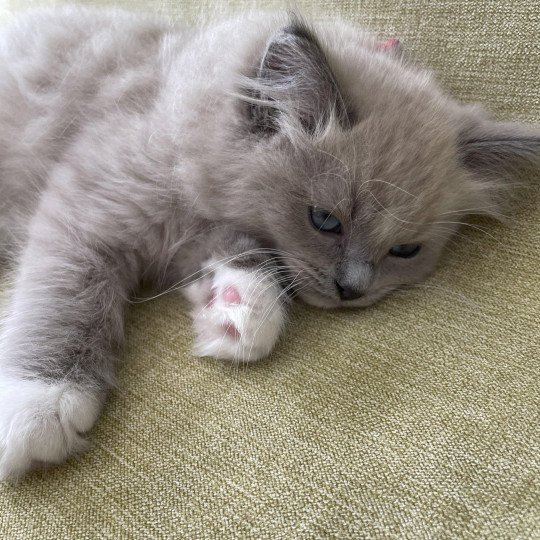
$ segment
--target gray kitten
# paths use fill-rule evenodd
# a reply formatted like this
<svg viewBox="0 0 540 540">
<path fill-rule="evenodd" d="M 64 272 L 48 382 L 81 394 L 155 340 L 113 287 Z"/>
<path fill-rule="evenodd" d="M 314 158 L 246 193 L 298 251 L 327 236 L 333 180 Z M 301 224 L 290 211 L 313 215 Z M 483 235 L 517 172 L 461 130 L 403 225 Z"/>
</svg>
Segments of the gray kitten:
<svg viewBox="0 0 540 540">
<path fill-rule="evenodd" d="M 17 478 L 37 462 L 56 463 L 85 448 L 84 434 L 93 426 L 115 377 L 115 359 L 124 339 L 123 320 L 127 303 L 143 282 L 153 283 L 162 292 L 181 288 L 194 305 L 195 353 L 240 361 L 257 360 L 270 352 L 284 328 L 289 300 L 295 296 L 320 307 L 367 306 L 396 288 L 420 282 L 433 271 L 442 249 L 467 213 L 498 215 L 514 173 L 540 157 L 539 133 L 518 125 L 494 123 L 477 108 L 461 105 L 442 94 L 430 74 L 409 64 L 394 41 L 378 43 L 375 37 L 343 22 L 311 23 L 280 14 L 249 14 L 196 30 L 118 13 L 71 9 L 32 12 L 16 20 L 0 37 L 0 244 L 4 258 L 16 261 L 14 286 L 0 340 L 0 478 Z"/>
</svg>

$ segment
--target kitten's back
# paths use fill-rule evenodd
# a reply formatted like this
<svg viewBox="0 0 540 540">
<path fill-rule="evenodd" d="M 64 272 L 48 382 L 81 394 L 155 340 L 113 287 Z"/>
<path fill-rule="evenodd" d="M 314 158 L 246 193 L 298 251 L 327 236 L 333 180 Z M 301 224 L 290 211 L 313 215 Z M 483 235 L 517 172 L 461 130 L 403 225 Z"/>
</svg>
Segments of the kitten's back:
<svg viewBox="0 0 540 540">
<path fill-rule="evenodd" d="M 0 177 L 0 253 L 21 240 L 28 220 L 31 216 L 50 171 L 59 161 L 83 126 L 109 115 L 143 111 L 149 106 L 158 87 L 160 74 L 159 56 L 162 39 L 168 28 L 167 24 L 117 11 L 97 11 L 70 7 L 52 10 L 34 10 L 17 18 L 0 33 Z"/>
</svg>

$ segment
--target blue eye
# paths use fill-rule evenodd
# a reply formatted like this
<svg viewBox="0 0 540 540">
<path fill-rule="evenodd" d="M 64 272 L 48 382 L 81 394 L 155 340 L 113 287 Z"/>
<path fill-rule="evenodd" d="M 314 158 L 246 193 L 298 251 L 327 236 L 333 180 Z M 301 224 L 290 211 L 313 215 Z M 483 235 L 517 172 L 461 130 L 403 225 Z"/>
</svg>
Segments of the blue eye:
<svg viewBox="0 0 540 540">
<path fill-rule="evenodd" d="M 419 244 L 401 244 L 393 247 L 389 250 L 390 255 L 397 257 L 404 258 L 409 258 L 413 257 L 420 251 L 421 247 Z"/>
<path fill-rule="evenodd" d="M 310 207 L 309 209 L 311 222 L 315 229 L 323 232 L 340 233 L 341 231 L 341 224 L 339 220 L 334 216 L 330 213 L 326 211 L 316 207 Z"/>
</svg>

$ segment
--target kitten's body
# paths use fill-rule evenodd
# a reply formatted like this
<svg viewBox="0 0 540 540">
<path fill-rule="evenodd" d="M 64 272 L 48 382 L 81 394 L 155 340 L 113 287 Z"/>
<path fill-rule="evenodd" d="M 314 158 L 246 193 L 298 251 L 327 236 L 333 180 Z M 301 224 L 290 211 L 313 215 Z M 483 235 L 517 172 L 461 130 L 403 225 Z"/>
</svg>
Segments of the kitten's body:
<svg viewBox="0 0 540 540">
<path fill-rule="evenodd" d="M 196 350 L 202 354 L 247 361 L 269 353 L 283 329 L 289 284 L 308 302 L 324 306 L 367 305 L 398 286 L 420 281 L 433 270 L 439 253 L 462 215 L 473 209 L 496 214 L 501 179 L 491 164 L 515 164 L 537 157 L 538 137 L 515 126 L 503 126 L 505 137 L 497 137 L 498 127 L 442 95 L 428 74 L 407 64 L 396 54 L 378 48 L 375 38 L 341 22 L 316 25 L 317 41 L 304 25 L 275 14 L 251 14 L 198 31 L 122 14 L 69 9 L 55 12 L 38 12 L 22 18 L 0 37 L 0 241 L 5 256 L 18 261 L 14 290 L 0 342 L 0 476 L 14 477 L 26 471 L 34 461 L 58 462 L 85 445 L 80 435 L 93 425 L 107 390 L 114 382 L 114 359 L 123 339 L 123 313 L 127 300 L 145 280 L 162 289 L 198 279 L 185 290 L 195 306 Z M 307 206 L 321 206 L 340 216 L 344 231 L 342 239 L 310 229 Z M 389 248 L 414 241 L 423 244 L 417 264 L 386 256 Z M 347 301 L 343 290 L 352 290 L 356 300 Z"/>
</svg>

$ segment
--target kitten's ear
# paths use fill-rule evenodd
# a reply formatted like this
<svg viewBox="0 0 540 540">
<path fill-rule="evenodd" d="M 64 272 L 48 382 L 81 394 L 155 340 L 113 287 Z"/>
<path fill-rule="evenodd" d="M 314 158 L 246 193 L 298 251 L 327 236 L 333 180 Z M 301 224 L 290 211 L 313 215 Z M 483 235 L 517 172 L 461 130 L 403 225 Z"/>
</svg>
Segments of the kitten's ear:
<svg viewBox="0 0 540 540">
<path fill-rule="evenodd" d="M 268 44 L 256 76 L 248 85 L 249 97 L 254 98 L 250 105 L 250 116 L 255 130 L 265 134 L 271 134 L 279 130 L 282 115 L 298 120 L 305 131 L 311 134 L 320 129 L 333 117 L 346 127 L 351 124 L 351 115 L 346 106 L 335 78 L 319 43 L 310 29 L 295 16 L 289 25 L 273 35 Z"/>
<path fill-rule="evenodd" d="M 536 166 L 540 166 L 540 130 L 520 124 L 512 123 L 501 123 L 478 117 L 474 122 L 468 122 L 468 126 L 461 131 L 459 143 L 459 155 L 461 162 L 471 174 L 475 184 L 474 189 L 481 198 L 489 199 L 494 208 L 503 204 L 509 190 L 522 176 L 526 172 Z"/>
<path fill-rule="evenodd" d="M 479 125 L 462 132 L 460 143 L 460 156 L 463 163 L 471 170 L 480 174 L 495 175 L 502 177 L 514 174 L 522 169 L 540 162 L 540 130 L 526 127 L 519 124 L 490 122 L 486 120 Z"/>
</svg>

